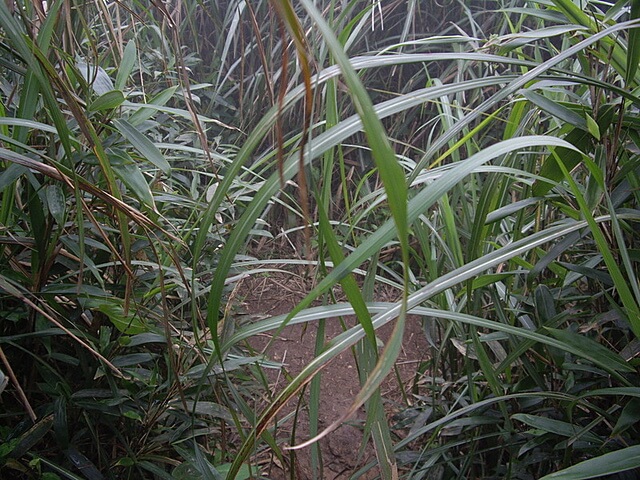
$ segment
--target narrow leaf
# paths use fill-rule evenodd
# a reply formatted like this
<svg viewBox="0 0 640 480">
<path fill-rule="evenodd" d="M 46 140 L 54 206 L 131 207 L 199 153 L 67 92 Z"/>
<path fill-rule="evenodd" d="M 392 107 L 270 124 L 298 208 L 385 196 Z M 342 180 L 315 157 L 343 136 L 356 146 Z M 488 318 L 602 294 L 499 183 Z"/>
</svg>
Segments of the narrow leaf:
<svg viewBox="0 0 640 480">
<path fill-rule="evenodd" d="M 574 437 L 578 437 L 586 441 L 596 444 L 602 443 L 603 439 L 588 431 L 582 432 L 581 426 L 541 416 L 526 414 L 513 414 L 512 418 L 522 422 L 531 427 L 542 431 L 569 438 Z"/>
<path fill-rule="evenodd" d="M 525 98 L 538 107 L 553 116 L 571 125 L 584 131 L 589 131 L 586 120 L 581 116 L 565 106 L 546 97 L 530 90 L 523 90 L 521 93 Z"/>
<path fill-rule="evenodd" d="M 143 204 L 147 206 L 151 210 L 155 212 L 157 211 L 152 193 L 148 184 L 143 174 L 138 165 L 129 163 L 130 164 L 112 165 L 113 169 L 117 176 Z"/>
<path fill-rule="evenodd" d="M 125 100 L 123 93 L 119 90 L 113 90 L 103 94 L 94 101 L 87 107 L 88 111 L 93 112 L 99 111 L 110 110 L 115 108 L 121 105 Z"/>
<path fill-rule="evenodd" d="M 632 426 L 640 421 L 640 399 L 636 398 L 632 398 L 625 406 L 622 411 L 611 434 L 612 438 L 618 436 Z"/>
<path fill-rule="evenodd" d="M 583 480 L 601 477 L 633 469 L 640 467 L 640 446 L 636 445 L 590 459 L 568 468 L 542 477 L 541 480 Z"/>
<path fill-rule="evenodd" d="M 49 212 L 58 224 L 59 225 L 63 225 L 65 220 L 66 206 L 66 198 L 62 188 L 58 183 L 46 186 L 46 193 L 47 205 Z"/>
<path fill-rule="evenodd" d="M 126 85 L 127 80 L 134 68 L 137 58 L 137 49 L 134 41 L 130 40 L 127 44 L 124 50 L 121 64 L 118 69 L 115 84 L 115 88 L 118 90 L 123 90 Z"/>
<path fill-rule="evenodd" d="M 109 76 L 102 67 L 90 65 L 84 62 L 77 62 L 76 67 L 85 80 L 92 88 L 97 95 L 102 95 L 114 90 L 114 86 Z"/>
<path fill-rule="evenodd" d="M 100 312 L 107 316 L 111 322 L 120 332 L 130 335 L 142 333 L 148 330 L 142 322 L 137 318 L 130 314 L 125 314 L 121 305 L 114 299 L 107 299 L 101 300 L 93 299 L 87 302 L 87 306 Z"/>
<path fill-rule="evenodd" d="M 627 69 L 625 73 L 625 82 L 627 87 L 631 88 L 635 87 L 635 77 L 640 61 L 640 28 L 631 28 L 629 31 L 629 36 L 627 52 Z M 640 1 L 636 0 L 632 0 L 631 2 L 630 20 L 635 20 L 640 18 Z"/>
<path fill-rule="evenodd" d="M 146 136 L 141 133 L 132 125 L 127 121 L 123 119 L 116 119 L 113 122 L 116 127 L 125 138 L 129 140 L 135 149 L 144 157 L 169 176 L 171 167 L 161 152 Z"/>
<path fill-rule="evenodd" d="M 11 452 L 8 457 L 15 458 L 19 458 L 26 454 L 34 446 L 47 434 L 53 425 L 54 418 L 53 413 L 40 420 L 23 434 L 19 438 L 19 442 Z"/>
<path fill-rule="evenodd" d="M 621 372 L 632 372 L 636 370 L 633 368 L 618 355 L 602 345 L 583 335 L 569 331 L 550 328 L 546 328 L 555 338 L 571 346 L 580 351 L 589 352 L 590 357 L 595 360 L 597 364 L 603 365 L 607 365 L 612 369 Z"/>
<path fill-rule="evenodd" d="M 601 136 L 600 129 L 598 123 L 588 114 L 586 114 L 586 119 L 587 129 L 590 134 L 595 138 L 600 141 Z"/>
</svg>

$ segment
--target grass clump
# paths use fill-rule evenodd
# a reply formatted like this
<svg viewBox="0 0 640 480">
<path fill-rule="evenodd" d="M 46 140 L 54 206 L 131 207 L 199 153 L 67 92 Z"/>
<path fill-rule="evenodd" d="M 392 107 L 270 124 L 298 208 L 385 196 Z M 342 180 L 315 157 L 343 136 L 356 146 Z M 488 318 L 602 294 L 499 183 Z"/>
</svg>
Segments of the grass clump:
<svg viewBox="0 0 640 480">
<path fill-rule="evenodd" d="M 12 478 L 256 478 L 267 475 L 264 458 L 293 471 L 296 451 L 278 435 L 283 405 L 299 398 L 309 415 L 309 476 L 328 476 L 318 441 L 364 407 L 364 439 L 373 445 L 376 459 L 348 475 L 388 478 L 589 478 L 629 474 L 637 468 L 637 337 L 640 332 L 640 288 L 637 280 L 639 13 L 637 2 L 587 2 L 582 8 L 563 0 L 539 3 L 457 2 L 435 10 L 424 2 L 236 2 L 120 3 L 34 2 L 15 0 L 0 10 L 0 364 L 0 472 Z M 246 323 L 236 310 L 234 282 L 275 265 L 303 266 L 311 287 L 289 313 Z M 319 333 L 314 358 L 280 390 L 268 393 L 267 359 L 250 354 L 245 341 L 301 322 Z M 323 368 L 344 352 L 354 353 L 362 387 L 340 419 L 323 431 L 318 421 Z M 392 418 L 380 387 L 395 368 L 409 314 L 419 318 L 431 350 Z M 262 267 L 252 240 L 288 238 L 298 253 L 282 248 Z M 357 324 L 323 343 L 325 320 L 353 314 Z M 377 330 L 390 323 L 394 331 L 383 347 L 376 339 Z M 397 302 L 375 298 L 383 286 L 400 292 Z"/>
</svg>

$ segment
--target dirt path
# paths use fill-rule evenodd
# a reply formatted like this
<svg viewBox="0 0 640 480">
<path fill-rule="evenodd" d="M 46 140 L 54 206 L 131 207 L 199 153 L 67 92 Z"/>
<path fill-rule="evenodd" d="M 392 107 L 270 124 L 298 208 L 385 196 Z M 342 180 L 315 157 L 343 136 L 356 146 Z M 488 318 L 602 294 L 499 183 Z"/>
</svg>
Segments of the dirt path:
<svg viewBox="0 0 640 480">
<path fill-rule="evenodd" d="M 287 375 L 295 376 L 312 360 L 316 338 L 316 324 L 307 326 L 296 325 L 285 328 L 276 339 L 269 335 L 253 337 L 250 341 L 251 347 L 275 361 L 283 363 L 285 372 L 271 370 L 268 374 L 271 391 L 277 395 L 287 384 Z M 320 478 L 328 480 L 347 479 L 375 457 L 370 440 L 362 450 L 363 433 L 361 427 L 366 416 L 362 408 L 355 417 L 320 441 L 324 471 Z M 269 276 L 245 279 L 236 289 L 237 297 L 243 299 L 242 307 L 245 314 L 263 317 L 288 313 L 302 297 L 308 288 L 294 275 L 274 274 Z M 321 429 L 328 426 L 348 409 L 359 390 L 358 371 L 352 354 L 350 350 L 341 354 L 322 371 L 319 423 Z M 388 415 L 392 415 L 398 402 L 402 402 L 402 390 L 411 398 L 410 389 L 420 362 L 425 360 L 429 350 L 419 322 L 411 319 L 407 324 L 403 349 L 397 363 L 401 383 L 397 378 L 389 378 L 383 385 L 382 391 Z M 294 469 L 293 478 L 303 480 L 311 478 L 310 449 L 298 450 L 296 464 L 289 466 L 272 464 L 267 476 L 272 479 L 291 478 L 290 469 Z M 298 415 L 296 426 L 296 443 L 309 439 L 308 411 L 304 407 Z M 343 332 L 339 319 L 331 319 L 326 322 L 325 338 L 330 339 Z M 278 438 L 283 439 L 283 446 L 290 443 L 293 420 L 281 426 Z M 387 339 L 394 325 L 387 325 L 376 334 L 384 343 Z M 376 477 L 378 471 L 373 469 L 357 478 L 367 479 Z M 285 408 L 281 417 L 295 410 L 296 405 L 292 403 Z M 350 327 L 355 322 L 354 318 L 344 318 Z M 388 295 L 380 300 L 390 300 Z"/>
</svg>

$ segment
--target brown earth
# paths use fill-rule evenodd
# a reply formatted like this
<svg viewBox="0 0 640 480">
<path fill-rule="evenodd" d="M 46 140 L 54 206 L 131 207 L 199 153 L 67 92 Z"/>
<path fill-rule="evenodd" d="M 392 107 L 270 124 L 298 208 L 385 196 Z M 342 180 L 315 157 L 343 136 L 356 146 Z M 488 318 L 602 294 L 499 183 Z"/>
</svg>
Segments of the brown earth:
<svg viewBox="0 0 640 480">
<path fill-rule="evenodd" d="M 367 472 L 355 475 L 360 468 L 375 459 L 371 439 L 362 447 L 365 412 L 361 407 L 355 416 L 320 441 L 323 469 L 318 478 L 329 480 L 353 478 L 369 479 L 378 476 L 378 470 L 373 468 Z M 296 274 L 273 273 L 268 275 L 246 278 L 237 285 L 233 296 L 241 301 L 241 311 L 248 316 L 261 319 L 267 317 L 288 313 L 310 288 L 309 283 Z M 275 338 L 270 334 L 256 336 L 249 340 L 250 347 L 284 366 L 281 370 L 266 370 L 270 391 L 275 396 L 288 384 L 287 379 L 297 374 L 312 360 L 316 338 L 316 324 L 311 324 L 305 329 L 303 325 L 288 326 Z M 398 376 L 391 374 L 382 386 L 382 393 L 388 418 L 398 411 L 398 406 L 412 400 L 411 389 L 416 379 L 416 372 L 420 362 L 426 360 L 429 349 L 418 319 L 408 319 L 406 327 L 402 351 L 397 361 Z M 360 387 L 357 369 L 352 352 L 348 351 L 341 354 L 322 370 L 319 424 L 321 430 L 339 418 L 351 405 Z M 296 451 L 295 460 L 287 465 L 273 458 L 263 461 L 265 465 L 264 477 L 276 480 L 288 478 L 303 480 L 312 478 L 309 447 Z M 295 426 L 295 443 L 301 443 L 309 438 L 309 418 L 305 404 L 298 413 L 296 423 L 291 419 L 280 425 L 276 435 L 280 445 L 291 445 L 292 430 Z M 343 327 L 339 319 L 329 319 L 326 323 L 325 339 L 330 339 L 343 332 Z M 394 301 L 399 292 L 389 290 L 376 293 L 377 301 Z M 385 343 L 394 327 L 389 323 L 377 332 L 377 337 Z M 288 403 L 279 415 L 279 422 L 287 415 L 295 411 L 296 405 L 293 401 Z M 347 317 L 342 320 L 349 326 L 354 325 L 355 319 Z"/>
</svg>

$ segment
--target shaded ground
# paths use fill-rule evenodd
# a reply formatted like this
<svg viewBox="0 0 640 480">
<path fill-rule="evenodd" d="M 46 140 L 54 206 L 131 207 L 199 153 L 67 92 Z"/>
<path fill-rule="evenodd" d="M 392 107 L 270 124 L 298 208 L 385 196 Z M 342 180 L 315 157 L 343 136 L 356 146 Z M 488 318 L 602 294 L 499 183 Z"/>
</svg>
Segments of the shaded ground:
<svg viewBox="0 0 640 480">
<path fill-rule="evenodd" d="M 287 375 L 295 376 L 312 360 L 316 337 L 316 325 L 309 325 L 306 329 L 301 325 L 286 327 L 275 339 L 270 335 L 257 336 L 250 340 L 251 347 L 285 366 L 283 371 L 266 371 L 271 391 L 275 396 L 287 385 Z M 241 299 L 243 313 L 261 318 L 288 313 L 308 290 L 309 286 L 299 276 L 278 273 L 260 277 L 254 277 L 243 280 L 236 289 L 236 298 Z M 366 418 L 362 408 L 354 418 L 320 441 L 324 469 L 321 478 L 331 480 L 349 478 L 375 457 L 370 440 L 362 452 L 361 446 L 363 437 L 361 426 Z M 319 423 L 321 429 L 327 427 L 348 409 L 359 390 L 358 372 L 351 351 L 341 354 L 322 371 Z M 383 385 L 382 391 L 388 415 L 393 415 L 396 405 L 403 403 L 404 392 L 411 401 L 411 389 L 419 363 L 425 360 L 429 350 L 419 322 L 411 318 L 407 323 L 403 348 L 397 363 L 399 378 L 392 375 Z M 298 451 L 295 465 L 283 465 L 278 462 L 272 463 L 266 475 L 272 479 L 289 478 L 293 468 L 293 478 L 304 480 L 311 477 L 310 448 Z M 308 439 L 309 423 L 307 409 L 301 408 L 295 427 L 296 444 Z M 339 319 L 331 319 L 326 322 L 326 339 L 331 339 L 343 331 Z M 277 435 L 282 440 L 281 445 L 289 445 L 294 421 L 290 420 L 283 424 Z M 377 332 L 377 336 L 385 343 L 393 327 L 390 323 Z M 379 292 L 377 300 L 384 301 L 395 300 L 396 291 Z M 295 410 L 296 405 L 290 402 L 283 411 L 280 418 Z M 373 469 L 357 477 L 365 479 L 374 477 L 379 473 Z M 348 317 L 343 319 L 350 327 L 356 319 Z"/>
</svg>

